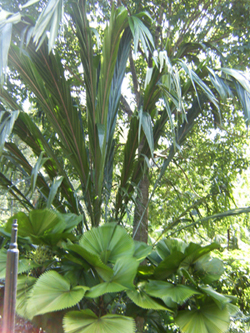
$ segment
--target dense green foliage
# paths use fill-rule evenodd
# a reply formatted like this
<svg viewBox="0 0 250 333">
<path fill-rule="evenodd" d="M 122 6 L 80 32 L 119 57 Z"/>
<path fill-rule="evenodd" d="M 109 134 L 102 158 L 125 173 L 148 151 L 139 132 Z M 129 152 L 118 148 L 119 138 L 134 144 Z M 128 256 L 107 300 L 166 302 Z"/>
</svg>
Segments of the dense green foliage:
<svg viewBox="0 0 250 333">
<path fill-rule="evenodd" d="M 33 210 L 28 216 L 21 212 L 13 216 L 0 233 L 10 236 L 12 222 L 16 217 L 19 222 L 19 246 L 20 252 L 18 285 L 17 290 L 17 310 L 18 314 L 44 327 L 47 332 L 62 332 L 61 321 L 63 316 L 64 332 L 100 332 L 135 332 L 135 321 L 140 317 L 144 318 L 145 332 L 175 331 L 175 322 L 186 333 L 192 332 L 194 324 L 203 327 L 201 332 L 224 332 L 229 326 L 229 316 L 239 312 L 238 308 L 232 304 L 233 298 L 216 292 L 209 284 L 218 281 L 224 270 L 222 261 L 217 258 L 211 258 L 210 251 L 221 248 L 216 242 L 203 247 L 194 243 L 187 244 L 179 239 L 163 239 L 156 246 L 155 250 L 150 246 L 142 242 L 133 241 L 124 228 L 114 223 L 109 223 L 86 232 L 80 239 L 69 232 L 80 222 L 79 217 L 69 214 L 60 214 L 47 210 Z M 6 258 L 6 250 L 2 249 L 0 253 L 1 258 L 0 273 L 4 277 Z M 57 321 L 51 323 L 51 314 L 56 311 Z M 142 264 L 147 256 L 148 265 Z M 213 324 L 208 323 L 213 317 Z"/>
<path fill-rule="evenodd" d="M 174 1 L 110 3 L 80 0 L 72 1 L 52 0 L 2 3 L 0 34 L 1 53 L 0 62 L 1 85 L 0 94 L 0 179 L 3 213 L 1 274 L 4 278 L 5 248 L 10 232 L 12 218 L 6 223 L 7 217 L 17 213 L 21 254 L 18 299 L 18 312 L 54 332 L 48 323 L 53 319 L 58 330 L 66 332 L 132 331 L 147 332 L 191 332 L 195 324 L 202 333 L 227 331 L 230 315 L 238 311 L 230 302 L 234 299 L 221 294 L 241 294 L 235 291 L 236 280 L 231 284 L 228 270 L 224 276 L 221 260 L 210 258 L 209 251 L 220 248 L 219 243 L 231 250 L 237 247 L 240 232 L 247 241 L 248 212 L 249 201 L 239 202 L 234 187 L 236 181 L 242 181 L 249 164 L 247 153 L 248 138 L 246 128 L 250 118 L 250 84 L 245 70 L 249 57 L 249 5 L 242 3 L 244 10 L 233 1 Z M 212 317 L 215 323 L 211 326 L 208 322 Z M 177 235 L 182 241 L 171 238 Z M 197 243 L 189 243 L 192 237 Z M 244 310 L 239 300 L 237 305 Z"/>
</svg>

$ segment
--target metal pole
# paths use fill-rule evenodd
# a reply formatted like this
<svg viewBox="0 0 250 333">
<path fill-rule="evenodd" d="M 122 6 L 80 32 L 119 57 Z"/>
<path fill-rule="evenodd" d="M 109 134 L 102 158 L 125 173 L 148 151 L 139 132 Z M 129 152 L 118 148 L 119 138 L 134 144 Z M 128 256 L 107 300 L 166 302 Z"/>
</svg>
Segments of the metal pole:
<svg viewBox="0 0 250 333">
<path fill-rule="evenodd" d="M 13 220 L 10 246 L 7 252 L 6 276 L 5 281 L 4 303 L 3 320 L 3 328 L 2 333 L 14 333 L 15 329 L 15 315 L 16 299 L 17 281 L 18 269 L 19 251 L 17 247 L 17 237 L 18 225 L 17 220 Z"/>
</svg>

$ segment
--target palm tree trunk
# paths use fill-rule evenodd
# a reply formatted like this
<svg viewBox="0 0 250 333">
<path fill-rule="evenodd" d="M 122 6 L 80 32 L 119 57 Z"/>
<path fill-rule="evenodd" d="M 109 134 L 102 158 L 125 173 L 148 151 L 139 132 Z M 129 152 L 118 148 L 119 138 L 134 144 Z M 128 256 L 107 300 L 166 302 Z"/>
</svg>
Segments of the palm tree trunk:
<svg viewBox="0 0 250 333">
<path fill-rule="evenodd" d="M 140 241 L 147 243 L 148 239 L 148 210 L 147 208 L 145 212 L 145 208 L 147 205 L 149 197 L 149 183 L 148 172 L 146 172 L 141 180 L 139 184 L 139 192 L 136 199 L 136 203 L 134 215 L 133 231 L 134 239 Z"/>
</svg>

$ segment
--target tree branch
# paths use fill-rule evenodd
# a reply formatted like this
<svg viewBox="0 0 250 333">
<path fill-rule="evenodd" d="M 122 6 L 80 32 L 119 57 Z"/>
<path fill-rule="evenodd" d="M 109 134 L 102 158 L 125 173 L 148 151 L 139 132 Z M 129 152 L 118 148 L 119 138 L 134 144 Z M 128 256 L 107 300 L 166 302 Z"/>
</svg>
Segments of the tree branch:
<svg viewBox="0 0 250 333">
<path fill-rule="evenodd" d="M 129 118 L 133 115 L 133 113 L 130 107 L 130 106 L 126 100 L 123 95 L 121 95 L 121 99 L 122 107 L 123 111 L 127 114 Z"/>
<path fill-rule="evenodd" d="M 130 50 L 129 58 L 130 66 L 132 77 L 134 89 L 135 97 L 136 95 L 136 100 L 137 108 L 139 108 L 140 96 L 139 90 L 139 86 L 137 76 L 136 71 L 132 54 L 132 50 Z"/>
</svg>

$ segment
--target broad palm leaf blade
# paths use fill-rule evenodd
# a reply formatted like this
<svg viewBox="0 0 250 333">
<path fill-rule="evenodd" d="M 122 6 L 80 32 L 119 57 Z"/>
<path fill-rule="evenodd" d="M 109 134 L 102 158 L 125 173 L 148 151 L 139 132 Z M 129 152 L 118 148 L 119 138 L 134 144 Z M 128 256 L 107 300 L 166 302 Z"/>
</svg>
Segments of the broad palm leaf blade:
<svg viewBox="0 0 250 333">
<path fill-rule="evenodd" d="M 31 260 L 25 259 L 19 259 L 18 266 L 18 274 L 20 274 L 28 271 L 32 269 L 32 268 L 36 268 L 40 266 L 34 262 L 29 261 Z M 5 279 L 6 274 L 7 256 L 7 250 L 3 248 L 0 251 L 0 279 Z"/>
<path fill-rule="evenodd" d="M 19 233 L 24 237 L 29 236 L 41 236 L 45 233 L 49 231 L 58 232 L 62 232 L 66 228 L 66 224 L 64 220 L 61 216 L 50 210 L 45 209 L 43 210 L 34 210 L 30 212 L 28 217 L 23 213 L 18 213 L 16 217 L 20 219 Z M 9 232 L 11 231 L 11 227 L 14 216 L 8 220 L 6 225 L 5 230 Z"/>
<path fill-rule="evenodd" d="M 129 290 L 126 292 L 129 298 L 138 306 L 145 309 L 162 310 L 169 310 L 164 304 L 161 300 L 158 300 L 153 298 L 146 293 L 147 292 L 143 290 L 144 289 L 139 287 L 138 289 L 133 291 L 131 290 Z"/>
<path fill-rule="evenodd" d="M 104 263 L 110 262 L 114 262 L 122 256 L 133 256 L 134 250 L 134 244 L 132 239 L 127 233 L 125 229 L 119 226 L 115 223 L 108 223 L 98 228 L 94 228 L 84 234 L 79 243 L 82 247 L 91 253 L 100 256 L 100 257 Z"/>
<path fill-rule="evenodd" d="M 148 294 L 154 297 L 158 297 L 160 298 L 165 302 L 167 301 L 169 297 L 175 302 L 179 304 L 183 304 L 183 302 L 192 296 L 196 294 L 201 294 L 198 291 L 190 287 L 181 284 L 177 285 L 163 281 L 158 281 L 150 280 L 148 284 L 146 285 L 145 289 Z"/>
<path fill-rule="evenodd" d="M 213 300 L 221 310 L 224 308 L 225 304 L 229 303 L 231 301 L 230 298 L 227 297 L 217 292 L 210 286 L 199 286 L 199 289 L 205 293 L 213 299 Z"/>
<path fill-rule="evenodd" d="M 71 311 L 66 314 L 63 320 L 63 325 L 65 333 L 126 333 L 131 333 L 135 332 L 135 323 L 133 319 L 125 316 L 109 314 L 101 317 L 97 317 L 91 310 L 83 310 L 79 311 Z"/>
<path fill-rule="evenodd" d="M 134 241 L 135 249 L 135 251 L 133 256 L 140 262 L 144 260 L 147 256 L 151 254 L 152 250 L 152 246 L 146 244 L 146 243 L 138 241 Z"/>
<path fill-rule="evenodd" d="M 71 307 L 77 304 L 83 297 L 85 293 L 89 288 L 85 286 L 77 286 L 71 289 L 68 281 L 55 271 L 50 271 L 43 274 L 37 281 L 31 292 L 31 297 L 29 298 L 28 305 L 27 309 L 30 316 L 32 317 L 36 315 L 60 310 Z"/>
<path fill-rule="evenodd" d="M 93 253 L 89 252 L 83 247 L 79 245 L 75 244 L 67 244 L 63 247 L 67 250 L 69 250 L 75 252 L 79 257 L 79 255 L 86 261 L 86 265 L 85 266 L 90 269 L 90 265 L 95 268 L 97 272 L 101 277 L 103 279 L 106 281 L 110 279 L 110 278 L 113 274 L 113 272 L 112 268 L 108 266 L 103 263 L 99 256 Z"/>
<path fill-rule="evenodd" d="M 16 310 L 19 315 L 25 318 L 29 318 L 29 316 L 27 312 L 27 306 L 31 291 L 33 287 L 37 280 L 36 278 L 29 276 L 19 276 L 17 282 L 17 291 L 16 306 Z"/>
<path fill-rule="evenodd" d="M 176 323 L 180 326 L 181 332 L 186 333 L 222 333 L 227 331 L 229 323 L 230 316 L 227 308 L 225 307 L 223 310 L 219 309 L 215 303 L 211 303 L 201 307 L 200 309 L 188 311 L 180 311 L 176 319 Z"/>
<path fill-rule="evenodd" d="M 136 275 L 139 262 L 135 258 L 127 257 L 122 257 L 117 260 L 115 264 L 113 269 L 114 273 L 106 282 L 99 284 L 93 287 L 86 295 L 87 297 L 91 297 L 95 298 L 105 293 L 118 292 L 131 288 L 135 288 L 133 282 Z"/>
</svg>

